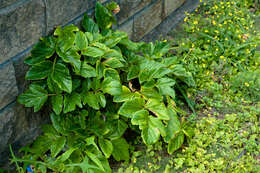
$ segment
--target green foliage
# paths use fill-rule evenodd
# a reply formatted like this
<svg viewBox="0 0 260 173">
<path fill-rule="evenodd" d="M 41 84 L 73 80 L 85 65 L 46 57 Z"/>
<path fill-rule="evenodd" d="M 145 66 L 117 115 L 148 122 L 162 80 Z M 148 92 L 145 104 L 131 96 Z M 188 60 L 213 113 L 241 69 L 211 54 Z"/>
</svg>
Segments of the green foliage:
<svg viewBox="0 0 260 173">
<path fill-rule="evenodd" d="M 189 86 L 195 86 L 191 75 L 182 65 L 177 63 L 176 57 L 166 57 L 170 47 L 167 42 L 144 43 L 144 42 L 135 43 L 129 40 L 126 33 L 110 29 L 115 19 L 111 12 L 116 5 L 112 3 L 106 8 L 97 2 L 95 14 L 96 22 L 86 15 L 81 23 L 85 31 L 81 31 L 74 25 L 56 28 L 54 35 L 43 39 L 32 49 L 32 56 L 28 57 L 24 62 L 31 66 L 26 75 L 26 79 L 33 80 L 28 90 L 18 97 L 18 102 L 28 107 L 34 107 L 34 112 L 38 111 L 45 105 L 50 107 L 52 111 L 51 116 L 52 126 L 43 126 L 44 135 L 39 137 L 30 145 L 22 149 L 24 155 L 22 159 L 13 158 L 13 161 L 24 163 L 24 167 L 30 164 L 35 165 L 35 170 L 43 172 L 111 172 L 108 159 L 112 157 L 117 161 L 128 161 L 130 157 L 130 146 L 128 136 L 124 135 L 126 130 L 133 131 L 140 136 L 145 144 L 150 145 L 157 143 L 160 139 L 164 139 L 165 143 L 169 143 L 169 153 L 172 153 L 183 145 L 185 135 L 183 125 L 184 121 L 180 122 L 179 118 L 176 112 L 175 95 L 175 84 L 180 84 L 184 90 Z"/>
</svg>

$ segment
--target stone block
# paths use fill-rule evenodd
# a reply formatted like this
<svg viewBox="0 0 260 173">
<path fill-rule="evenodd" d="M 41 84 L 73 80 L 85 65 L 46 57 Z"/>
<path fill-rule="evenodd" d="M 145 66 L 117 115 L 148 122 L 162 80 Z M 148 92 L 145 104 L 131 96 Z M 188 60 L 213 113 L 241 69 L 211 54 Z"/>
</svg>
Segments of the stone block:
<svg viewBox="0 0 260 173">
<path fill-rule="evenodd" d="M 1 64 L 10 58 L 16 55 L 20 52 L 37 42 L 40 37 L 42 36 L 44 28 L 44 7 L 41 0 L 35 0 L 26 3 L 16 8 L 11 11 L 9 11 L 5 14 L 0 14 L 0 64 Z"/>
<path fill-rule="evenodd" d="M 158 1 L 154 3 L 146 9 L 136 16 L 134 18 L 134 22 L 133 26 L 134 30 L 133 39 L 134 41 L 138 41 L 139 40 L 148 33 L 159 24 L 161 23 L 162 19 L 162 0 L 158 0 Z"/>
<path fill-rule="evenodd" d="M 164 6 L 165 12 L 165 16 L 168 16 L 170 14 L 182 5 L 186 0 L 165 0 Z"/>
<path fill-rule="evenodd" d="M 132 16 L 137 12 L 139 11 L 147 5 L 153 1 L 154 0 L 120 0 L 120 11 L 117 15 L 119 25 L 120 24 L 121 24 L 126 21 L 126 20 Z"/>
<path fill-rule="evenodd" d="M 48 31 L 49 31 L 53 30 L 55 26 L 62 25 L 69 23 L 72 20 L 77 17 L 81 14 L 94 7 L 95 5 L 96 0 L 47 0 L 47 18 L 48 22 L 47 23 L 48 27 Z"/>
<path fill-rule="evenodd" d="M 17 103 L 14 103 L 3 109 L 0 112 L 0 166 L 1 167 L 5 165 L 9 158 L 9 144 L 11 144 L 15 152 L 16 152 L 23 146 L 33 141 L 41 132 L 40 125 L 49 122 L 48 114 L 47 113 L 48 109 L 44 109 L 37 113 L 35 113 L 29 108 L 25 108 L 21 105 Z"/>
<path fill-rule="evenodd" d="M 13 63 L 14 68 L 15 72 L 16 82 L 18 90 L 19 94 L 20 93 L 24 92 L 30 82 L 30 81 L 25 80 L 25 76 L 27 71 L 29 70 L 29 66 L 25 64 L 24 63 L 24 59 L 31 54 L 29 53 L 31 52 L 28 52 L 26 53 L 20 57 L 14 60 Z"/>
<path fill-rule="evenodd" d="M 0 110 L 15 100 L 18 94 L 18 91 L 16 83 L 15 72 L 12 63 L 9 63 L 0 68 Z M 1 120 L 0 123 L 1 125 Z"/>
<path fill-rule="evenodd" d="M 119 25 L 119 30 L 122 31 L 126 32 L 127 34 L 128 32 L 128 38 L 131 39 L 133 35 L 133 20 L 133 19 L 126 22 L 120 26 Z"/>
<path fill-rule="evenodd" d="M 11 5 L 19 0 L 1 0 L 0 3 L 0 9 L 7 7 L 10 5 Z"/>
</svg>

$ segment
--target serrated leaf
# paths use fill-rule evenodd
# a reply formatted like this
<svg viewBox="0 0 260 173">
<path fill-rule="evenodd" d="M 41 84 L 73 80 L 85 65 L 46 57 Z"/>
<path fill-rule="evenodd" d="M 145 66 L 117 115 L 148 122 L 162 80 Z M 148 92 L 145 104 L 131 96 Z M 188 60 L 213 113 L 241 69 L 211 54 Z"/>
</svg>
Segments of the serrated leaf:
<svg viewBox="0 0 260 173">
<path fill-rule="evenodd" d="M 168 95 L 172 97 L 173 98 L 175 98 L 175 90 L 172 88 L 175 84 L 176 83 L 175 80 L 168 78 L 162 78 L 158 80 L 156 86 L 159 90 L 159 91 L 162 95 L 166 95 L 166 96 Z"/>
<path fill-rule="evenodd" d="M 18 101 L 20 104 L 24 104 L 27 107 L 34 107 L 34 112 L 37 112 L 44 104 L 47 100 L 48 96 L 48 92 L 45 90 L 40 86 L 35 84 L 32 84 L 28 87 L 30 88 L 18 97 Z"/>
<path fill-rule="evenodd" d="M 31 56 L 25 59 L 24 63 L 30 65 L 34 65 L 42 62 L 46 59 L 44 58 L 50 58 L 54 53 L 55 52 L 56 40 L 54 37 L 49 36 L 49 37 L 44 38 L 34 46 L 31 52 Z"/>
<path fill-rule="evenodd" d="M 99 138 L 98 142 L 100 147 L 106 158 L 109 158 L 111 155 L 113 151 L 113 145 L 111 141 L 107 139 L 101 138 Z"/>
<path fill-rule="evenodd" d="M 140 65 L 140 69 L 139 78 L 140 83 L 141 83 L 145 81 L 149 81 L 153 79 L 154 78 L 160 78 L 172 72 L 171 70 L 165 67 L 161 64 L 152 60 L 142 59 L 142 61 Z"/>
<path fill-rule="evenodd" d="M 75 92 L 74 92 L 70 94 L 66 94 L 64 97 L 64 108 L 63 112 L 66 113 L 73 111 L 77 108 L 76 107 L 77 105 L 80 109 L 81 107 L 82 109 L 81 98 L 80 94 L 79 94 Z"/>
<path fill-rule="evenodd" d="M 97 24 L 95 23 L 93 19 L 89 18 L 85 13 L 83 20 L 82 21 L 82 25 L 86 32 L 94 33 L 98 33 L 99 32 L 99 28 Z"/>
<path fill-rule="evenodd" d="M 170 142 L 171 138 L 172 140 L 178 131 L 179 132 L 181 130 L 181 126 L 180 121 L 178 117 L 176 112 L 172 109 L 169 109 L 169 114 L 168 114 L 170 118 L 167 122 L 166 131 L 166 137 L 164 138 L 166 142 Z"/>
<path fill-rule="evenodd" d="M 51 97 L 52 108 L 54 112 L 58 115 L 61 113 L 63 106 L 63 96 L 61 95 L 56 95 Z"/>
<path fill-rule="evenodd" d="M 138 125 L 142 132 L 141 133 L 142 139 L 143 139 L 145 144 L 149 145 L 153 144 L 159 140 L 160 136 L 160 135 L 164 136 L 166 135 L 165 128 L 163 124 L 160 119 L 154 117 L 149 115 L 149 112 L 146 110 L 142 110 L 137 112 L 136 112 L 131 120 L 131 123 L 134 125 Z"/>
<path fill-rule="evenodd" d="M 102 30 L 109 29 L 112 25 L 112 20 L 113 16 L 112 16 L 111 12 L 107 11 L 109 10 L 107 9 L 99 2 L 96 3 L 95 13 L 95 17 L 98 25 Z"/>
<path fill-rule="evenodd" d="M 141 94 L 147 99 L 155 99 L 161 101 L 162 101 L 163 98 L 162 95 L 159 94 L 158 91 L 157 91 L 153 88 L 148 88 L 142 87 L 141 90 Z"/>
<path fill-rule="evenodd" d="M 86 49 L 88 45 L 88 40 L 85 34 L 81 31 L 80 31 L 76 33 L 75 43 L 76 47 L 80 50 Z"/>
<path fill-rule="evenodd" d="M 53 63 L 50 61 L 44 61 L 41 63 L 39 63 L 32 66 L 26 74 L 25 79 L 28 80 L 37 80 L 44 79 L 51 73 L 52 69 L 52 67 Z"/>
<path fill-rule="evenodd" d="M 86 104 L 87 104 L 91 107 L 96 110 L 99 110 L 100 106 L 99 108 L 99 98 L 97 98 L 97 96 L 92 92 L 89 92 L 81 94 L 85 96 L 82 96 L 83 100 L 83 103 Z"/>
<path fill-rule="evenodd" d="M 185 133 L 181 132 L 179 133 L 178 133 L 176 137 L 171 140 L 168 145 L 168 149 L 167 150 L 169 154 L 171 154 L 181 147 L 184 141 L 184 134 Z"/>
<path fill-rule="evenodd" d="M 112 68 L 107 68 L 102 72 L 104 73 L 103 76 L 107 78 L 108 77 L 110 77 L 116 80 L 120 81 L 120 77 L 117 70 L 116 70 Z"/>
<path fill-rule="evenodd" d="M 113 150 L 112 155 L 116 161 L 124 160 L 127 161 L 129 160 L 129 145 L 124 138 L 119 138 L 111 141 L 113 145 Z"/>
<path fill-rule="evenodd" d="M 136 98 L 125 102 L 120 108 L 119 110 L 119 114 L 124 116 L 130 118 L 138 111 L 142 110 L 144 108 L 145 102 L 142 98 Z"/>
<path fill-rule="evenodd" d="M 64 162 L 69 159 L 69 158 L 71 155 L 76 149 L 75 148 L 71 148 L 68 150 L 56 159 L 58 160 L 56 161 L 60 162 Z"/>
<path fill-rule="evenodd" d="M 52 80 L 51 76 L 52 75 L 48 76 L 47 83 L 48 89 L 52 92 L 57 94 L 61 94 L 62 92 L 62 91 L 54 81 Z"/>
<path fill-rule="evenodd" d="M 99 168 L 103 171 L 105 171 L 101 161 L 99 159 L 96 155 L 88 151 L 86 151 L 87 156 L 97 165 L 98 165 Z"/>
<path fill-rule="evenodd" d="M 53 140 L 53 143 L 50 148 L 51 152 L 51 157 L 54 158 L 58 155 L 60 151 L 64 148 L 66 140 L 65 136 L 61 136 L 61 137 L 56 138 L 54 142 Z"/>
<path fill-rule="evenodd" d="M 62 29 L 60 26 L 56 28 L 55 32 L 54 30 L 54 35 L 57 35 L 58 37 L 56 50 L 57 48 L 59 49 L 63 52 L 67 52 L 71 47 L 73 47 L 75 40 L 75 34 L 74 32 L 79 30 L 78 28 L 73 25 L 68 25 L 70 26 L 66 26 Z"/>
<path fill-rule="evenodd" d="M 123 102 L 133 99 L 134 97 L 138 97 L 138 94 L 134 93 L 131 92 L 129 88 L 123 85 L 122 88 L 122 93 L 120 95 L 114 96 L 113 101 L 116 102 Z"/>
<path fill-rule="evenodd" d="M 81 67 L 81 63 L 80 58 L 81 58 L 80 56 L 75 49 L 70 49 L 66 52 L 62 52 L 61 50 L 57 49 L 57 53 L 59 56 L 60 57 L 61 57 L 64 62 L 69 63 L 73 66 L 77 73 L 78 72 L 79 72 Z"/>
<path fill-rule="evenodd" d="M 163 102 L 158 101 L 160 100 L 153 99 L 149 99 L 146 104 L 145 107 L 146 108 L 152 112 L 160 119 L 165 120 L 169 120 L 169 115 L 168 115 L 169 113 Z"/>
<path fill-rule="evenodd" d="M 143 138 L 145 144 L 150 145 L 154 144 L 155 143 L 159 140 L 160 136 L 160 132 L 158 128 L 150 126 L 147 127 L 143 129 L 142 130 L 142 134 L 141 132 L 142 140 Z"/>
<path fill-rule="evenodd" d="M 120 120 L 111 120 L 108 124 L 109 129 L 111 129 L 110 133 L 106 135 L 109 137 L 108 138 L 112 140 L 120 138 L 124 133 L 126 130 L 128 126 L 124 121 L 119 119 Z"/>
<path fill-rule="evenodd" d="M 104 95 L 104 93 L 103 95 L 100 91 L 98 94 L 97 92 L 97 97 L 99 101 L 100 106 L 104 108 L 105 108 L 106 104 L 106 99 Z"/>
<path fill-rule="evenodd" d="M 129 71 L 127 75 L 127 80 L 129 81 L 130 80 L 138 77 L 139 73 L 140 70 L 138 65 L 132 65 L 129 69 Z"/>
<path fill-rule="evenodd" d="M 95 57 L 100 57 L 104 55 L 104 51 L 102 49 L 95 47 L 88 46 L 88 47 L 81 52 L 82 54 L 87 56 L 97 58 Z"/>
<path fill-rule="evenodd" d="M 118 59 L 114 58 L 110 58 L 106 59 L 103 63 L 104 65 L 109 67 L 112 68 L 117 68 L 124 67 L 123 63 L 121 63 Z"/>
<path fill-rule="evenodd" d="M 52 72 L 51 77 L 54 82 L 58 85 L 60 89 L 69 93 L 71 93 L 72 89 L 72 81 L 71 76 L 69 70 L 65 65 L 61 63 L 57 63 L 56 65 L 55 63 L 54 70 Z"/>
<path fill-rule="evenodd" d="M 122 93 L 122 86 L 120 82 L 120 81 L 114 79 L 110 77 L 108 77 L 104 79 L 101 85 L 101 90 L 105 93 L 107 93 L 114 96 L 119 95 Z"/>
<path fill-rule="evenodd" d="M 85 78 L 96 77 L 96 69 L 90 65 L 85 61 L 83 62 L 82 62 L 80 71 L 80 75 Z"/>
</svg>

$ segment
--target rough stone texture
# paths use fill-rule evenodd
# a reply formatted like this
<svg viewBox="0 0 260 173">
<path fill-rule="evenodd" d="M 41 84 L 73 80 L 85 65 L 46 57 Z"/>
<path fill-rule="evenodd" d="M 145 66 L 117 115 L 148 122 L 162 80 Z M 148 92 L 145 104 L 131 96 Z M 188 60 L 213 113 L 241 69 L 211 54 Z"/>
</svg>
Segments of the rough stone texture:
<svg viewBox="0 0 260 173">
<path fill-rule="evenodd" d="M 145 35 L 148 33 L 155 27 L 162 22 L 162 1 L 160 0 L 158 1 L 150 6 L 135 17 L 134 18 L 134 24 L 133 28 L 134 28 L 133 32 L 134 32 L 133 36 L 133 40 L 139 40 Z"/>
<path fill-rule="evenodd" d="M 48 31 L 53 30 L 54 27 L 58 25 L 63 25 L 69 22 L 80 14 L 81 14 L 95 6 L 95 0 L 47 0 L 47 17 L 48 21 L 47 26 L 48 24 Z"/>
<path fill-rule="evenodd" d="M 130 20 L 126 22 L 119 27 L 120 32 L 121 31 L 125 31 L 124 32 L 128 33 L 128 38 L 131 39 L 132 39 L 133 33 L 133 20 Z"/>
<path fill-rule="evenodd" d="M 9 148 L 8 144 L 11 144 L 15 151 L 22 146 L 23 146 L 34 140 L 36 136 L 38 136 L 41 132 L 40 128 L 40 124 L 46 123 L 49 120 L 46 115 L 46 112 L 34 113 L 33 113 L 32 109 L 26 109 L 21 105 L 15 103 L 0 111 L 0 137 L 1 135 L 0 142 L 0 167 L 2 167 L 7 160 L 8 158 Z"/>
<path fill-rule="evenodd" d="M 151 2 L 153 0 L 120 0 L 120 9 L 121 9 L 117 16 L 118 18 L 118 23 L 121 24 L 125 21 L 130 17 L 143 8 Z"/>
<path fill-rule="evenodd" d="M 200 3 L 200 1 L 198 0 L 186 0 L 186 1 L 182 6 L 172 13 L 166 18 L 156 27 L 142 38 L 142 41 L 147 41 L 145 42 L 153 41 L 157 40 L 163 37 L 167 37 L 167 33 L 168 33 L 182 21 L 185 17 L 185 12 L 192 12 Z"/>
<path fill-rule="evenodd" d="M 8 63 L 7 65 L 1 68 L 0 66 L 0 110 L 15 100 L 18 93 L 18 91 L 16 83 L 15 73 L 14 68 L 12 64 L 13 63 Z M 0 124 L 1 126 L 1 122 Z"/>
<path fill-rule="evenodd" d="M 44 13 L 44 8 L 41 0 L 34 0 L 29 3 L 27 3 L 10 12 L 6 14 L 0 15 L 0 65 L 4 62 L 30 46 L 36 42 L 43 33 L 43 27 Z"/>
<path fill-rule="evenodd" d="M 7 7 L 7 6 L 11 5 L 19 0 L 1 0 L 0 3 L 0 9 L 3 8 Z"/>
<path fill-rule="evenodd" d="M 166 17 L 167 16 L 179 7 L 186 1 L 184 0 L 165 0 L 164 7 Z"/>
</svg>

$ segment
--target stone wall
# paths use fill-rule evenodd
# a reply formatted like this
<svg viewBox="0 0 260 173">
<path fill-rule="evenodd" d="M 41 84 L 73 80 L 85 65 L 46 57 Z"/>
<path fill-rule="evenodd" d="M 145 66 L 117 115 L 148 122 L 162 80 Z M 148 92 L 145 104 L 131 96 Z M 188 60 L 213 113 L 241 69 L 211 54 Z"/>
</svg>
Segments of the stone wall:
<svg viewBox="0 0 260 173">
<path fill-rule="evenodd" d="M 33 140 L 40 132 L 39 125 L 48 121 L 48 114 L 43 111 L 37 113 L 33 113 L 32 109 L 26 108 L 16 103 L 16 97 L 25 90 L 27 83 L 24 79 L 25 73 L 28 67 L 23 64 L 24 57 L 28 56 L 33 45 L 38 41 L 41 36 L 45 36 L 51 33 L 54 27 L 58 25 L 78 24 L 82 18 L 84 13 L 92 14 L 97 0 L 0 0 L 0 167 L 8 160 L 8 145 L 11 144 L 16 149 Z M 118 25 L 114 27 L 127 32 L 130 38 L 135 41 L 140 40 L 153 40 L 158 37 L 161 33 L 166 33 L 175 25 L 177 21 L 183 18 L 184 10 L 187 8 L 182 7 L 184 3 L 196 4 L 197 0 L 115 0 L 120 4 L 121 10 L 117 15 Z M 103 4 L 110 0 L 102 0 Z M 175 12 L 179 10 L 179 14 Z"/>
</svg>

